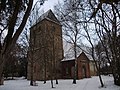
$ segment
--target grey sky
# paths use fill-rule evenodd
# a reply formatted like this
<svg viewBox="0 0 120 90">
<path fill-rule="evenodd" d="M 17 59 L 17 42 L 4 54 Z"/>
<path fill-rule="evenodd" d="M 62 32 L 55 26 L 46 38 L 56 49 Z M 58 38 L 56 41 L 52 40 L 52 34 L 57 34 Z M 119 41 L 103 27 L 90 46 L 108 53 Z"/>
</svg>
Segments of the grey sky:
<svg viewBox="0 0 120 90">
<path fill-rule="evenodd" d="M 48 0 L 46 1 L 45 2 L 41 8 L 41 10 L 45 10 L 43 11 L 45 12 L 50 9 L 52 9 L 53 11 L 54 5 L 58 3 L 58 1 L 63 1 L 61 0 Z"/>
</svg>

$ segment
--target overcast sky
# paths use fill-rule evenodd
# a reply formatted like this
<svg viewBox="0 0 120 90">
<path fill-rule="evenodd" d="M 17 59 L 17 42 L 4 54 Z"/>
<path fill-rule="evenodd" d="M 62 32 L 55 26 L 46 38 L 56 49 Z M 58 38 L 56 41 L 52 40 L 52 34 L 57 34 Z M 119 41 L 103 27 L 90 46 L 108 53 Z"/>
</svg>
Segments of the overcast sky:
<svg viewBox="0 0 120 90">
<path fill-rule="evenodd" d="M 41 10 L 44 10 L 44 12 L 48 11 L 50 9 L 54 10 L 53 9 L 55 4 L 56 5 L 58 2 L 59 1 L 64 1 L 62 0 L 49 0 L 45 1 L 45 2 L 41 8 Z"/>
</svg>

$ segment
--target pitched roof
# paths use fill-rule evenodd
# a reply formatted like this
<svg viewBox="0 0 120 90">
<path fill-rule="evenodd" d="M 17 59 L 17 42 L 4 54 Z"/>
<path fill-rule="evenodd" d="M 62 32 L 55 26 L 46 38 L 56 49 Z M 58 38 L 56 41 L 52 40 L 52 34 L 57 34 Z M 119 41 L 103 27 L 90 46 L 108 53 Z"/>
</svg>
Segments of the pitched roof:
<svg viewBox="0 0 120 90">
<path fill-rule="evenodd" d="M 37 22 L 36 22 L 31 26 L 33 27 L 43 20 L 46 19 L 55 23 L 61 25 L 59 21 L 52 11 L 51 9 L 41 15 L 38 19 Z"/>
<path fill-rule="evenodd" d="M 50 20 L 59 24 L 60 24 L 60 23 L 54 14 L 51 9 L 49 10 L 43 14 L 38 18 L 38 22 L 39 22 L 45 19 Z"/>
<path fill-rule="evenodd" d="M 68 58 L 65 57 L 62 61 L 61 59 L 62 63 L 64 61 L 68 61 L 75 60 L 75 57 L 69 57 L 71 58 L 67 57 Z M 84 54 L 86 53 L 82 51 L 78 56 L 77 54 L 77 58 L 78 58 L 82 55 L 84 55 L 90 60 L 89 56 L 86 54 Z"/>
</svg>

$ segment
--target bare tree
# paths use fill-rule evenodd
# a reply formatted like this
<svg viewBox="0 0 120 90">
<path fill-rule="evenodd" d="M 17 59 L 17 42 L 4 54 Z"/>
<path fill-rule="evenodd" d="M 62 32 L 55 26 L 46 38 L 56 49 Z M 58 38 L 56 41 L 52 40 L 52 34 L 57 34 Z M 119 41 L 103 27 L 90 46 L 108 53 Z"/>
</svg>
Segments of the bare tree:
<svg viewBox="0 0 120 90">
<path fill-rule="evenodd" d="M 41 6 L 43 4 L 45 0 L 37 0 L 32 9 L 31 14 L 30 16 L 27 24 L 24 31 L 19 39 L 20 42 L 22 42 L 22 45 L 26 47 L 25 51 L 26 51 L 27 56 L 28 60 L 28 64 L 29 66 L 27 67 L 31 68 L 29 70 L 30 73 L 28 73 L 30 76 L 30 85 L 31 85 L 33 86 L 37 84 L 35 84 L 36 78 L 35 79 L 36 75 L 35 76 L 36 72 L 36 67 L 35 69 L 36 65 L 36 61 L 37 63 L 40 57 L 40 54 L 39 57 L 36 57 L 36 55 L 40 52 L 41 48 L 41 44 L 40 40 L 39 43 L 37 42 L 38 36 L 36 31 L 31 29 L 35 24 L 36 26 L 34 27 L 37 29 L 38 29 L 38 25 L 36 25 L 38 23 L 38 19 L 40 14 L 39 15 Z M 35 45 L 40 44 L 39 47 Z"/>
<path fill-rule="evenodd" d="M 92 51 L 91 55 L 95 63 L 95 64 L 98 74 L 100 80 L 101 86 L 102 88 L 104 85 L 100 74 L 100 70 L 98 64 L 100 63 L 96 61 L 95 50 L 95 46 L 92 41 L 92 40 L 88 31 L 90 28 L 88 30 L 87 25 L 86 23 L 84 26 L 83 26 L 85 31 L 87 35 L 85 36 L 91 45 Z"/>
<path fill-rule="evenodd" d="M 29 43 L 27 55 L 29 56 L 27 56 L 28 58 L 28 66 L 29 64 L 28 68 L 30 65 L 30 74 L 29 72 L 30 76 L 30 85 L 33 86 L 35 85 L 35 80 L 36 82 L 35 76 L 35 72 L 36 74 L 35 70 L 34 66 L 35 68 L 35 64 L 38 60 L 39 59 L 35 56 L 36 54 L 34 53 L 38 52 L 38 50 L 40 49 L 36 48 L 36 32 L 35 31 L 31 31 L 30 38 L 32 38 L 28 40 Z"/>
<path fill-rule="evenodd" d="M 57 12 L 58 11 L 60 11 L 56 14 L 60 17 L 60 20 L 63 25 L 63 33 L 65 40 L 69 43 L 73 44 L 74 55 L 75 61 L 74 71 L 73 84 L 76 84 L 77 74 L 77 49 L 76 51 L 78 43 L 80 40 L 80 34 L 81 30 L 80 29 L 80 25 L 79 21 L 80 17 L 79 15 L 81 10 L 81 4 L 79 0 L 66 0 L 66 2 L 64 2 L 63 6 L 60 7 L 60 3 L 59 6 L 55 8 Z M 63 7 L 65 8 L 62 8 Z"/>
<path fill-rule="evenodd" d="M 119 35 L 119 31 L 120 15 L 119 10 L 120 10 L 119 6 L 119 2 L 118 0 L 108 1 L 105 0 L 103 3 L 102 0 L 101 0 L 96 3 L 99 3 L 97 8 L 92 14 L 91 18 L 95 17 L 96 31 L 104 48 L 106 53 L 107 58 L 112 68 L 113 75 L 114 79 L 114 83 L 117 85 L 120 85 L 120 81 L 119 77 L 120 75 L 118 70 L 119 68 L 118 69 L 119 63 L 118 63 L 120 59 L 119 57 L 118 59 L 119 55 L 119 52 L 118 54 L 119 50 L 115 47 L 118 47 L 119 43 L 117 42 L 118 40 Z M 93 10 L 94 8 L 94 6 L 93 6 L 95 3 L 94 4 L 90 2 L 90 6 L 91 6 Z M 102 41 L 103 38 L 106 41 L 104 42 Z M 105 42 L 108 44 L 106 46 Z M 108 51 L 107 49 L 108 47 Z M 109 56 L 110 54 L 110 58 Z M 107 5 L 104 5 L 105 4 Z M 99 27 L 101 28 L 98 28 Z M 106 37 L 106 40 L 105 39 Z"/>
<path fill-rule="evenodd" d="M 20 1 L 15 1 L 15 3 L 9 4 L 11 3 L 7 3 L 7 1 L 3 1 L 1 2 L 2 8 L 0 14 L 0 15 L 4 17 L 6 15 L 7 15 L 8 18 L 3 18 L 1 19 L 3 22 L 6 21 L 6 26 L 9 26 L 6 29 L 7 29 L 8 33 L 7 31 L 7 34 L 3 40 L 3 43 L 0 39 L 1 42 L 0 43 L 1 48 L 0 46 L 1 49 L 0 52 L 0 84 L 2 84 L 1 79 L 2 81 L 2 76 L 4 64 L 5 63 L 7 59 L 6 60 L 6 55 L 8 55 L 12 49 L 16 42 L 19 36 L 23 30 L 23 29 L 30 14 L 31 8 L 32 10 L 33 0 L 29 0 L 28 2 L 23 2 L 23 0 Z M 16 28 L 18 29 L 15 28 L 18 20 L 18 16 L 19 16 L 21 10 L 23 10 L 24 14 L 25 13 L 22 18 L 21 22 L 20 22 L 18 27 Z M 25 6 L 26 6 L 26 9 L 25 10 L 21 9 Z M 4 28 L 1 28 L 1 32 L 4 31 L 2 30 L 6 28 Z M 10 14 L 7 12 L 5 11 L 9 11 L 9 8 L 10 10 Z M 12 8 L 9 7 L 11 7 L 10 4 L 11 6 L 12 4 Z M 9 14 L 5 14 L 6 13 L 7 13 Z M 8 23 L 7 21 L 8 19 Z M 1 24 L 3 24 L 2 22 Z"/>
</svg>

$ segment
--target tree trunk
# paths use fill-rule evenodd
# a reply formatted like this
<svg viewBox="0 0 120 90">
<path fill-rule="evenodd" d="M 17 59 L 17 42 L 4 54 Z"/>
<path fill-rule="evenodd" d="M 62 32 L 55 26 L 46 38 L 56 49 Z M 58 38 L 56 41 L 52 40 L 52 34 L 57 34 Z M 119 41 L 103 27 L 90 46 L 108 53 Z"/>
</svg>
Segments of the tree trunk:
<svg viewBox="0 0 120 90">
<path fill-rule="evenodd" d="M 93 59 L 95 63 L 95 64 L 98 74 L 101 85 L 101 87 L 105 87 L 104 86 L 101 75 L 100 76 L 100 71 L 98 67 L 97 62 L 95 60 L 94 56 L 94 52 L 92 51 L 93 52 L 92 55 Z"/>
<path fill-rule="evenodd" d="M 58 84 L 58 79 L 56 77 L 56 84 Z"/>
<path fill-rule="evenodd" d="M 33 63 L 31 63 L 31 72 L 30 76 L 31 74 L 30 85 L 33 86 Z"/>
<path fill-rule="evenodd" d="M 57 75 L 59 74 L 57 73 L 57 61 L 56 60 L 58 60 L 58 59 L 55 59 L 55 57 L 56 56 L 54 52 L 54 69 L 55 69 L 55 73 L 54 72 L 55 80 L 56 80 L 56 84 L 58 84 L 58 76 Z M 57 58 L 57 57 L 56 57 Z"/>
<path fill-rule="evenodd" d="M 0 85 L 3 85 L 4 84 L 3 73 L 2 74 L 3 70 L 3 62 L 0 66 Z"/>
<path fill-rule="evenodd" d="M 98 69 L 98 75 L 100 80 L 101 86 L 101 87 L 105 87 L 104 86 L 101 75 L 100 76 L 100 71 Z"/>
<path fill-rule="evenodd" d="M 117 62 L 113 62 L 117 64 L 115 66 L 116 70 L 114 69 L 113 77 L 114 79 L 114 84 L 120 86 L 120 70 L 119 72 L 120 68 L 120 64 L 119 61 L 120 63 L 119 59 L 117 60 L 115 61 Z"/>
<path fill-rule="evenodd" d="M 1 52 L 0 54 L 0 85 L 3 85 L 4 83 L 3 71 L 5 59 L 4 58 L 4 54 L 3 56 Z"/>
<path fill-rule="evenodd" d="M 51 68 L 51 84 L 52 88 L 54 88 L 53 83 L 53 65 Z M 51 62 L 51 64 L 52 64 L 52 63 Z"/>
<path fill-rule="evenodd" d="M 76 84 L 77 74 L 77 58 L 76 45 L 76 41 L 75 39 L 74 46 L 74 55 L 75 59 L 74 66 L 74 73 L 73 84 Z"/>
<path fill-rule="evenodd" d="M 75 61 L 74 72 L 73 84 L 76 84 L 77 74 L 77 60 L 75 58 Z"/>
<path fill-rule="evenodd" d="M 53 83 L 53 59 L 52 57 L 51 64 L 51 73 L 50 71 L 51 77 L 51 84 L 52 88 L 54 88 Z"/>
<path fill-rule="evenodd" d="M 53 85 L 53 80 L 51 76 L 51 84 L 52 88 L 54 88 Z"/>
<path fill-rule="evenodd" d="M 55 76 L 56 84 L 58 84 L 58 80 L 57 77 L 58 79 L 57 74 L 57 70 L 55 66 Z"/>
<path fill-rule="evenodd" d="M 44 85 L 46 82 L 46 55 L 45 44 L 44 45 Z"/>
<path fill-rule="evenodd" d="M 45 64 L 44 69 L 45 67 L 44 74 L 45 74 L 44 77 L 44 85 L 46 82 L 46 61 L 45 59 Z"/>
</svg>

